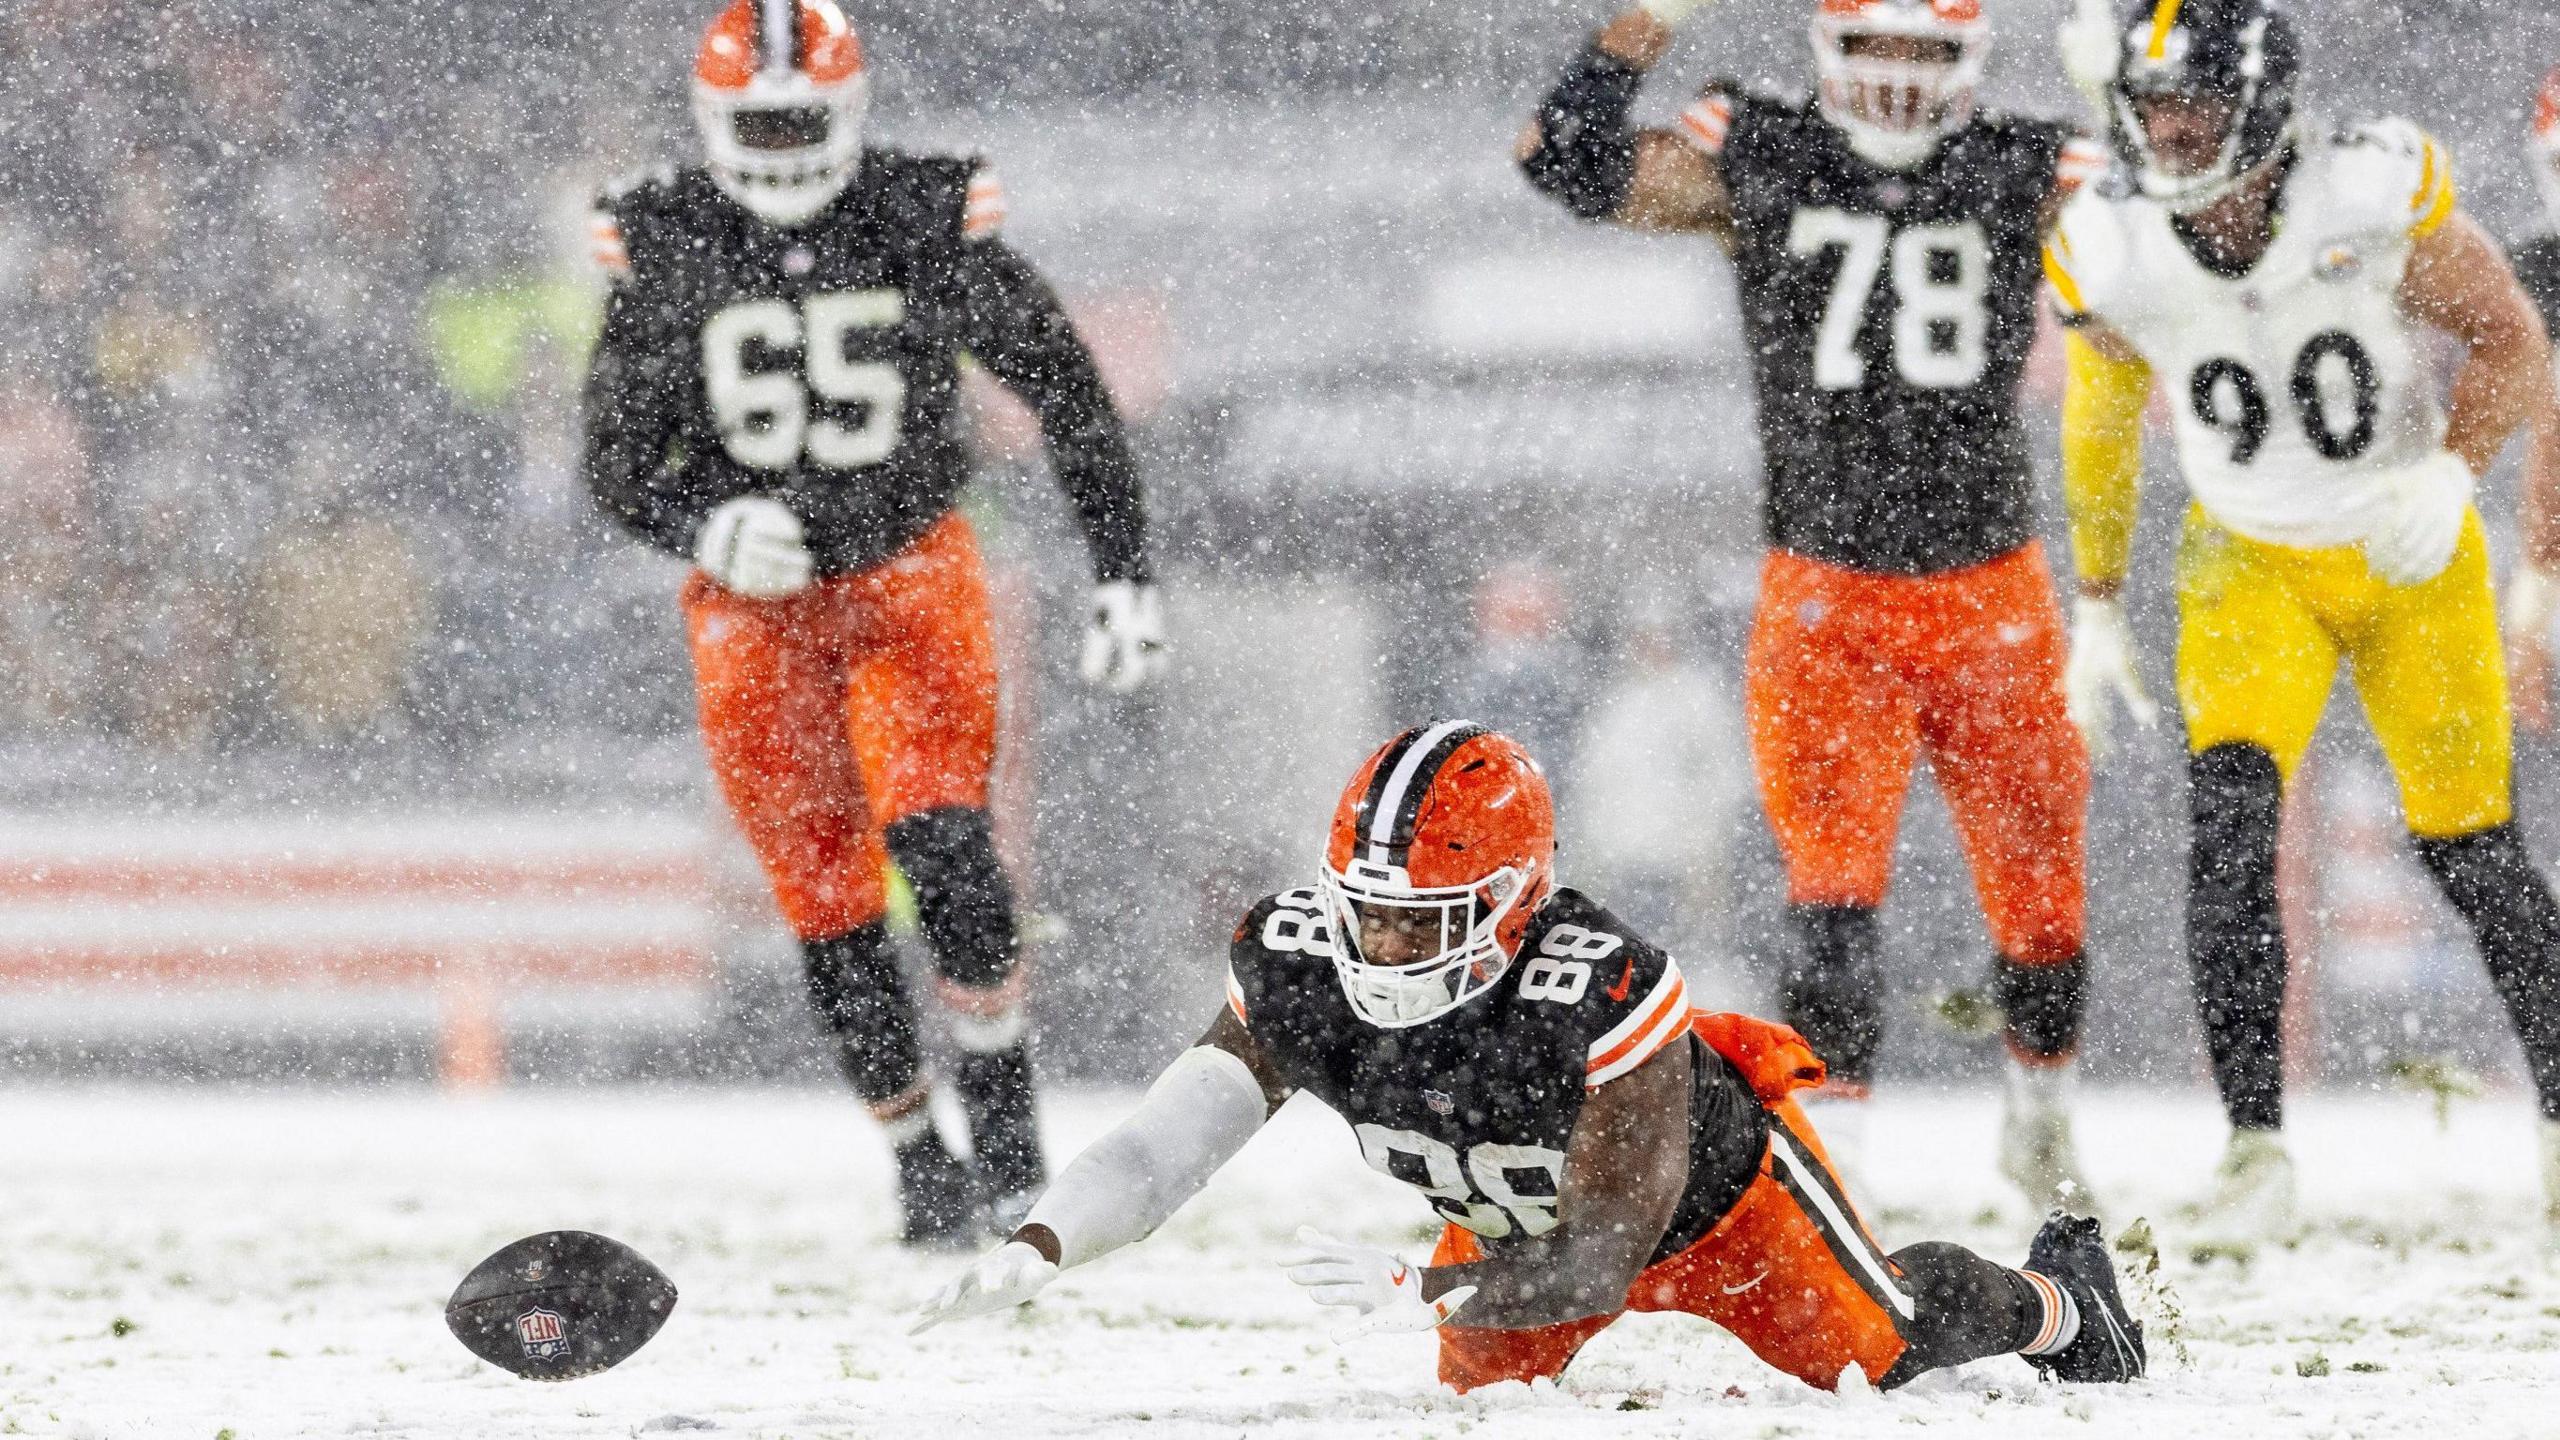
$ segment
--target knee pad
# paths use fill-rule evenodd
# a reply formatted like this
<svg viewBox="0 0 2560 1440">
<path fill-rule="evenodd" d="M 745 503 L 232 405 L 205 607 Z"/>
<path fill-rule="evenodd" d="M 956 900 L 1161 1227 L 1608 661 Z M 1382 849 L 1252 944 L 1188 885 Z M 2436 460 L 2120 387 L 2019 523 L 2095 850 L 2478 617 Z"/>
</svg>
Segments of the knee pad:
<svg viewBox="0 0 2560 1440">
<path fill-rule="evenodd" d="M 2058 962 L 2032 966 L 2004 956 L 1997 961 L 1994 982 L 1995 998 L 2005 1017 L 2005 1029 L 2010 1045 L 2032 1059 L 2054 1059 L 2072 1054 L 2081 1034 L 2086 1004 L 2086 965 L 2080 954 Z"/>
<path fill-rule="evenodd" d="M 888 941 L 885 926 L 873 923 L 835 937 L 802 942 L 808 997 L 824 1031 L 835 1044 L 840 1067 L 853 1088 L 866 1102 L 875 1104 L 899 1096 L 915 1085 L 920 1071 L 919 1031 L 915 1007 Z"/>
<path fill-rule="evenodd" d="M 986 811 L 973 807 L 947 807 L 904 817 L 885 828 L 886 845 L 914 891 L 920 923 L 944 978 L 975 990 L 999 985 L 1011 974 L 1018 954 L 1011 886 L 998 860 Z"/>
</svg>

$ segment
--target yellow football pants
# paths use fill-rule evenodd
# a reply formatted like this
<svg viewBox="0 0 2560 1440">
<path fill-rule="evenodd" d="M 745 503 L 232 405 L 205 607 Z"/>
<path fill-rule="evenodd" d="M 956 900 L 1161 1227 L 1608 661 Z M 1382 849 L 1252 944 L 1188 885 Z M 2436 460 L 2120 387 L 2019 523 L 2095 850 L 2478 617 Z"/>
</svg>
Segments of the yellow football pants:
<svg viewBox="0 0 2560 1440">
<path fill-rule="evenodd" d="M 2356 546 L 2300 550 L 2236 536 L 2191 506 L 2178 563 L 2181 627 L 2176 679 L 2192 753 L 2235 742 L 2264 747 L 2289 782 L 2314 733 L 2343 655 L 2373 731 L 2399 783 L 2406 824 L 2419 837 L 2446 838 L 2478 831 L 2510 819 L 2511 720 L 2485 538 L 2476 511 L 2467 517 L 2455 556 L 2442 574 L 2415 586 L 2393 587 L 2372 576 Z"/>
</svg>

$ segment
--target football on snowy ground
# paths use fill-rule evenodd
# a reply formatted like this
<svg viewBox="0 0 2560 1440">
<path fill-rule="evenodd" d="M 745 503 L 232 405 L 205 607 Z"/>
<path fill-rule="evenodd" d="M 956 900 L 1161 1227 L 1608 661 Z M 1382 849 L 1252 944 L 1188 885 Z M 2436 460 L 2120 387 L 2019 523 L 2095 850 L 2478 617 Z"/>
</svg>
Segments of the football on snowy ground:
<svg viewBox="0 0 2560 1440">
<path fill-rule="evenodd" d="M 465 1347 L 485 1361 L 526 1379 L 560 1382 L 598 1373 L 626 1360 L 659 1331 L 678 1296 L 670 1279 L 651 1262 L 618 1241 L 583 1231 L 554 1231 L 522 1239 L 490 1255 L 465 1276 L 445 1307 L 448 1326 Z"/>
</svg>

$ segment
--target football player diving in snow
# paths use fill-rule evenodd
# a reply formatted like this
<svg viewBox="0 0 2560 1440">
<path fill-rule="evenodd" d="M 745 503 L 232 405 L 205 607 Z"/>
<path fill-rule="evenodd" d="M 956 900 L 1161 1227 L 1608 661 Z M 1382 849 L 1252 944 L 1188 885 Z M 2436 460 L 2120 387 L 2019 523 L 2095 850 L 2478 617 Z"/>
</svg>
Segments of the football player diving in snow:
<svg viewBox="0 0 2560 1440">
<path fill-rule="evenodd" d="M 2520 428 L 2528 432 L 2517 645 L 2540 656 L 2560 537 L 2560 409 L 2546 334 L 2503 255 L 2457 204 L 2449 155 L 2405 120 L 2323 127 L 2295 114 L 2299 32 L 2273 0 L 2126 0 L 2102 58 L 2124 183 L 2085 193 L 2068 209 L 2047 254 L 2051 286 L 2070 333 L 2063 472 L 2081 597 L 2067 678 L 2075 717 L 2098 718 L 2112 697 L 2140 695 L 2120 602 L 2140 468 L 2141 415 L 2156 378 L 2172 412 L 2191 504 L 2178 565 L 2177 693 L 2186 722 L 2192 831 L 2187 935 L 2195 993 L 2231 1134 L 2212 1211 L 2235 1236 L 2283 1229 L 2292 1208 L 2291 1168 L 2281 1141 L 2286 951 L 2276 889 L 2282 791 L 2305 753 L 2343 660 L 2393 773 L 2417 856 L 2472 932 L 2517 1032 L 2541 1101 L 2546 1177 L 2560 1196 L 2560 909 L 2513 821 L 2507 675 L 2474 483 Z M 2445 405 L 2421 357 L 2432 330 L 2451 337 L 2463 357 Z"/>
<path fill-rule="evenodd" d="M 1745 674 L 1751 746 L 1762 799 L 1786 866 L 1790 918 L 1802 941 L 1782 981 L 1782 1012 L 1829 1065 L 1821 1110 L 1852 1169 L 1885 1025 L 1882 908 L 1913 763 L 1924 753 L 1964 844 L 1993 950 L 1990 981 L 2011 1059 L 2000 1168 L 2037 1205 L 2088 1205 L 2070 1136 L 2068 1094 L 2086 1006 L 2084 839 L 2089 759 L 2061 704 L 2065 628 L 2034 521 L 2033 473 L 2018 394 L 2039 311 L 2041 236 L 2070 195 L 2106 165 L 2104 149 L 2061 124 L 1991 111 L 1975 101 L 1991 30 L 1980 0 L 1820 0 L 1808 7 L 1819 94 L 1784 98 L 1714 81 L 1671 128 L 1635 130 L 1629 115 L 1643 79 L 1702 0 L 1643 0 L 1607 23 L 1565 69 L 1515 148 L 1530 182 L 1583 218 L 1713 241 L 1730 255 L 1742 291 L 1742 345 L 1753 361 L 1765 473 L 1765 559 Z"/>
<path fill-rule="evenodd" d="M 1231 946 L 1228 1002 L 1197 1045 L 1170 1064 L 1135 1113 L 1070 1163 L 1009 1241 L 976 1260 L 920 1312 L 916 1330 L 1025 1302 L 1057 1275 L 1151 1234 L 1294 1094 L 1305 1090 L 1349 1121 L 1369 1165 L 1421 1192 L 1447 1224 L 1427 1264 L 1301 1231 L 1307 1250 L 1288 1272 L 1319 1303 L 1352 1311 L 1340 1338 L 1383 1330 L 1438 1329 L 1440 1380 L 1458 1389 L 1558 1375 L 1585 1343 L 1626 1310 L 1688 1312 L 1725 1326 L 1768 1363 L 1816 1387 L 1833 1388 L 1852 1369 L 1885 1388 L 1933 1369 L 2012 1351 L 2063 1380 L 2125 1380 L 2143 1373 L 2142 1329 L 2127 1314 L 2094 1220 L 2054 1214 L 2035 1237 L 2024 1269 L 2005 1268 L 1949 1243 L 1922 1243 L 1886 1255 L 1865 1227 L 1790 1093 L 1820 1080 L 1824 1068 L 1793 1030 L 1742 1016 L 1693 1012 L 1679 967 L 1586 895 L 1554 885 L 1554 818 L 1545 777 L 1518 743 L 1478 725 L 1446 720 L 1403 732 L 1364 762 L 1338 801 L 1317 885 L 1265 898 L 1247 912 Z"/>
</svg>

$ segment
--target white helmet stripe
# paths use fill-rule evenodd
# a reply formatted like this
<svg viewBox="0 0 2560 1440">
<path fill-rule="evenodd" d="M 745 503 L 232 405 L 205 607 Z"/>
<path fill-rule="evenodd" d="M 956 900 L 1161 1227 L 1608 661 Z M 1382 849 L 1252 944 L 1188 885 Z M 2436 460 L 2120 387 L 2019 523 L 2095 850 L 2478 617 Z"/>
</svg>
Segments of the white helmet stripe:
<svg viewBox="0 0 2560 1440">
<path fill-rule="evenodd" d="M 759 69 L 767 73 L 787 73 L 796 68 L 798 45 L 798 0 L 760 0 Z"/>
<path fill-rule="evenodd" d="M 1396 819 L 1416 774 L 1442 740 L 1458 730 L 1471 728 L 1471 721 L 1455 720 L 1442 722 L 1423 734 L 1408 746 L 1381 793 L 1373 815 L 1369 844 L 1372 852 L 1368 858 L 1383 863 L 1389 860 L 1388 846 L 1393 841 Z"/>
</svg>

